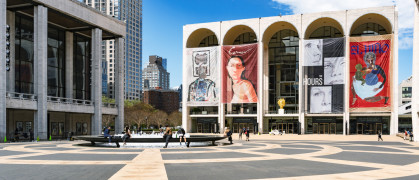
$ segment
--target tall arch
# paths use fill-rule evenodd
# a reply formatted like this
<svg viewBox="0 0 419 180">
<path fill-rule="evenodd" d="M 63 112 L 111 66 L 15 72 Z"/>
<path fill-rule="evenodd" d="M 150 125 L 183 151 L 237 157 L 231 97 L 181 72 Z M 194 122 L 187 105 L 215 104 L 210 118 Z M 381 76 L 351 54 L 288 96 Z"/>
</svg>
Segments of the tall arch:
<svg viewBox="0 0 419 180">
<path fill-rule="evenodd" d="M 337 21 L 334 19 L 328 17 L 324 17 L 318 19 L 314 21 L 306 28 L 305 32 L 304 39 L 316 38 L 317 39 L 328 38 L 339 37 L 343 37 L 345 32 L 344 31 L 341 24 Z M 320 31 L 325 33 L 325 34 L 317 36 L 313 36 L 313 33 L 319 32 Z M 321 28 L 325 27 L 327 29 L 324 29 L 325 31 L 321 31 L 324 30 Z M 327 31 L 330 30 L 329 32 Z"/>
<path fill-rule="evenodd" d="M 272 37 L 273 36 L 278 32 L 282 30 L 287 29 L 297 32 L 297 34 L 299 34 L 298 31 L 296 27 L 290 23 L 285 21 L 280 21 L 272 24 L 264 31 L 262 38 L 262 42 L 264 42 L 264 44 L 268 44 Z"/>
<path fill-rule="evenodd" d="M 248 26 L 244 25 L 237 25 L 228 30 L 224 37 L 223 44 L 224 45 L 243 44 L 257 42 L 257 38 L 258 38 L 254 30 Z"/>
<path fill-rule="evenodd" d="M 374 13 L 370 13 L 362 16 L 357 19 L 352 25 L 350 31 L 350 35 L 353 36 L 361 36 L 376 35 L 391 34 L 393 31 L 391 22 L 385 17 L 382 15 Z"/>
<path fill-rule="evenodd" d="M 220 43 L 219 42 L 218 38 L 214 32 L 206 28 L 201 28 L 196 30 L 190 34 L 186 43 L 186 48 L 191 48 L 207 46 L 216 46 Z"/>
</svg>

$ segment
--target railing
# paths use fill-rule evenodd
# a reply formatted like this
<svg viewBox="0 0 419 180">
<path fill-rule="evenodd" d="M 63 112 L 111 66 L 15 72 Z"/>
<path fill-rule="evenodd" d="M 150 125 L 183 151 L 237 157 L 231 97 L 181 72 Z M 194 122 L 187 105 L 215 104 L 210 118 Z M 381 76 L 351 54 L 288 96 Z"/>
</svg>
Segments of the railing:
<svg viewBox="0 0 419 180">
<path fill-rule="evenodd" d="M 248 111 L 250 112 L 245 111 L 241 112 L 242 111 L 226 111 L 226 114 L 257 114 L 257 111 Z"/>
<path fill-rule="evenodd" d="M 284 110 L 284 114 L 298 114 L 298 111 L 296 110 Z M 276 111 L 274 110 L 267 110 L 266 109 L 265 114 L 279 114 L 277 109 Z"/>
<path fill-rule="evenodd" d="M 117 108 L 117 105 L 114 103 L 102 103 L 102 107 L 113 108 Z"/>
<path fill-rule="evenodd" d="M 16 92 L 6 92 L 6 98 L 12 99 L 25 100 L 35 101 L 37 100 L 37 96 L 33 94 L 18 93 Z"/>
<path fill-rule="evenodd" d="M 47 99 L 48 102 L 56 103 L 65 104 L 80 105 L 91 106 L 93 105 L 92 101 L 88 100 L 75 99 L 67 98 L 58 97 L 48 96 Z"/>
<path fill-rule="evenodd" d="M 190 115 L 217 115 L 218 113 L 218 111 L 214 112 L 208 111 L 199 111 L 193 112 L 194 111 L 190 112 Z"/>
</svg>

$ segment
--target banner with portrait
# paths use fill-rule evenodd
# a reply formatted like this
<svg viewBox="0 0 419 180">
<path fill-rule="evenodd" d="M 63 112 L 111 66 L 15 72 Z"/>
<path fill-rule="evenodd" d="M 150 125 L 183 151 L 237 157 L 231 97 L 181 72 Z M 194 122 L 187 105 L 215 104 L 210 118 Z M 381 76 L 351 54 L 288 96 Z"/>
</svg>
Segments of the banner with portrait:
<svg viewBox="0 0 419 180">
<path fill-rule="evenodd" d="M 310 113 L 342 113 L 344 110 L 344 92 L 345 70 L 345 42 L 344 38 L 331 38 L 327 39 L 321 39 L 305 40 L 303 41 L 304 53 L 303 70 L 304 78 L 304 84 L 303 88 L 305 97 L 305 112 Z"/>
<path fill-rule="evenodd" d="M 217 47 L 206 47 L 204 48 L 187 48 L 187 60 L 186 64 L 185 69 L 187 73 L 186 80 L 186 88 L 188 88 L 187 101 L 188 106 L 218 106 L 220 94 L 219 91 L 219 73 L 218 52 Z"/>
<path fill-rule="evenodd" d="M 350 111 L 355 112 L 387 112 L 391 111 L 391 83 L 392 71 L 391 44 L 393 36 L 391 35 L 382 35 L 380 36 L 358 37 L 352 37 L 350 40 L 350 83 L 349 87 L 350 94 L 349 103 Z"/>
<path fill-rule="evenodd" d="M 222 67 L 221 65 L 222 73 L 222 103 L 258 103 L 258 98 L 257 94 L 258 90 L 258 44 L 235 45 L 222 46 Z"/>
</svg>

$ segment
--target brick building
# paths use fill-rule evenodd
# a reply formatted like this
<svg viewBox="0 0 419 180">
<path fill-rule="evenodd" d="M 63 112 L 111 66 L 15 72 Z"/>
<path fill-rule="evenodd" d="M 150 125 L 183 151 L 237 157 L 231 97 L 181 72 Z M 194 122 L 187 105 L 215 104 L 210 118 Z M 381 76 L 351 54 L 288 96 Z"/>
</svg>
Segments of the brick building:
<svg viewBox="0 0 419 180">
<path fill-rule="evenodd" d="M 172 112 L 180 110 L 179 109 L 179 92 L 174 90 L 151 89 L 150 89 L 145 89 L 144 92 L 144 102 L 151 105 L 155 108 L 164 111 L 169 114 Z"/>
</svg>

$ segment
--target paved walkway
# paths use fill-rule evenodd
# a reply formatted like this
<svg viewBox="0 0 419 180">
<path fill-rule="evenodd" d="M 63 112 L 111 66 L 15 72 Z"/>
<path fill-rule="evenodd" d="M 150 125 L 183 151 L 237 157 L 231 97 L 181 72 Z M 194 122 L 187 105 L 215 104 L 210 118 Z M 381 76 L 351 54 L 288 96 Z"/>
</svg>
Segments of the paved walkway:
<svg viewBox="0 0 419 180">
<path fill-rule="evenodd" d="M 79 141 L 70 142 L 64 141 L 41 142 L 35 143 L 12 143 L 0 144 L 0 179 L 183 179 L 299 179 L 303 178 L 316 179 L 419 179 L 419 143 L 413 143 L 394 136 L 383 136 L 384 142 L 378 142 L 376 136 L 310 135 L 286 135 L 280 136 L 258 135 L 252 135 L 249 142 L 238 140 L 235 135 L 233 145 L 196 147 L 186 148 L 170 148 L 166 149 L 152 148 L 141 149 L 128 146 L 124 148 L 98 147 L 86 146 L 91 143 Z M 221 143 L 228 143 L 224 139 Z"/>
</svg>

